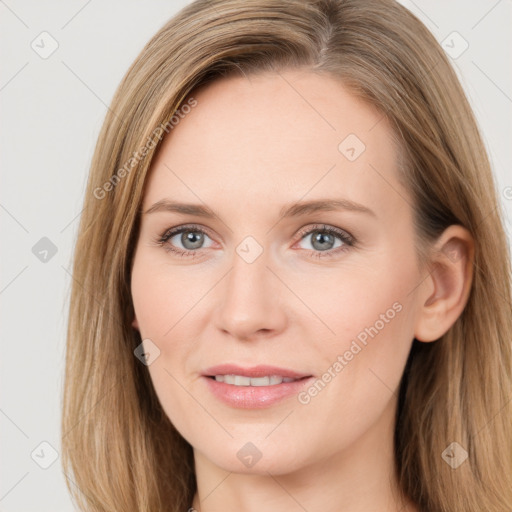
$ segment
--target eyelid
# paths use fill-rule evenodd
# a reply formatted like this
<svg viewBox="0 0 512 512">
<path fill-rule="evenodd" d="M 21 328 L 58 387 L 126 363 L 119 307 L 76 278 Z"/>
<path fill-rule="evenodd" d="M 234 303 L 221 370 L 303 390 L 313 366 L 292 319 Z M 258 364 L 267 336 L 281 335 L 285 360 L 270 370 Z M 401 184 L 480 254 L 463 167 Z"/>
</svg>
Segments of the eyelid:
<svg viewBox="0 0 512 512">
<path fill-rule="evenodd" d="M 186 231 L 197 231 L 203 233 L 207 235 L 213 239 L 208 228 L 197 224 L 185 224 L 181 225 L 166 229 L 160 238 L 164 238 L 168 239 L 173 236 L 181 232 Z"/>
</svg>

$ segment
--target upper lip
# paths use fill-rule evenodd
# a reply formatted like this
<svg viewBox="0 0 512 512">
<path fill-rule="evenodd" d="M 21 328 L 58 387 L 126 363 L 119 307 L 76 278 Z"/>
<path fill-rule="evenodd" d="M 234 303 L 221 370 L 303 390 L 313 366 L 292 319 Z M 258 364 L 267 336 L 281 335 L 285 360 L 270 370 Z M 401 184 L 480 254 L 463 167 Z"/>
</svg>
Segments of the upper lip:
<svg viewBox="0 0 512 512">
<path fill-rule="evenodd" d="M 254 378 L 268 376 L 279 376 L 288 378 L 299 379 L 306 377 L 310 377 L 311 375 L 293 370 L 269 365 L 261 365 L 249 367 L 244 367 L 233 364 L 221 364 L 204 369 L 203 375 L 211 377 L 211 376 L 222 375 L 236 375 L 250 377 Z"/>
</svg>

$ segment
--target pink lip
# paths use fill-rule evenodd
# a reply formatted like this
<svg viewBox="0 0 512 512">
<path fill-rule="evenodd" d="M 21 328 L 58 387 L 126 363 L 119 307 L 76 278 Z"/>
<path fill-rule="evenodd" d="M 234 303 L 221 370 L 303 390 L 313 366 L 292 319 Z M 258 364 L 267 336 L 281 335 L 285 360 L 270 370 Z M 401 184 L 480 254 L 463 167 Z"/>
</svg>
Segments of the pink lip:
<svg viewBox="0 0 512 512">
<path fill-rule="evenodd" d="M 226 364 L 208 368 L 203 373 L 203 379 L 214 396 L 226 404 L 236 408 L 251 409 L 256 409 L 268 407 L 284 399 L 297 394 L 313 377 L 304 373 L 300 373 L 293 370 L 272 366 L 262 365 L 249 368 L 245 368 L 230 364 Z M 254 378 L 273 375 L 297 379 L 296 381 L 269 386 L 236 386 L 217 381 L 211 377 L 216 375 L 240 375 Z"/>
</svg>

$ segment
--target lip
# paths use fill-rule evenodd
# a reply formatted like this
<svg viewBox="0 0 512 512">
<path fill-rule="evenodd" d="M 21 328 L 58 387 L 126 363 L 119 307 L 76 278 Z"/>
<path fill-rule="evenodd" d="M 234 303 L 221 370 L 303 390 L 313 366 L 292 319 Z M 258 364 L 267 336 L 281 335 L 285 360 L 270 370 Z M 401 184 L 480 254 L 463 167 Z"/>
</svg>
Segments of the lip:
<svg viewBox="0 0 512 512">
<path fill-rule="evenodd" d="M 302 388 L 312 380 L 314 376 L 292 370 L 275 366 L 262 365 L 250 367 L 243 367 L 231 364 L 224 364 L 207 368 L 203 373 L 202 378 L 210 392 L 218 399 L 231 407 L 245 409 L 259 409 L 268 407 L 285 399 L 298 394 Z M 212 377 L 216 375 L 228 375 L 226 374 L 246 376 L 253 378 L 275 375 L 299 380 L 292 382 L 266 386 L 236 386 L 217 381 Z"/>
</svg>

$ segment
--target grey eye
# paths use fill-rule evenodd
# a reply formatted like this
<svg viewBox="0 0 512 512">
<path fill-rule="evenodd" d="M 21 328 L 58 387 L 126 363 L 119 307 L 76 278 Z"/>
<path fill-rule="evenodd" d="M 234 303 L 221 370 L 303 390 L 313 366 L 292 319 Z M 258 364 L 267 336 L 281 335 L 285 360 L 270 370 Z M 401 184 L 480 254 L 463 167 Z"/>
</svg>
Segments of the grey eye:
<svg viewBox="0 0 512 512">
<path fill-rule="evenodd" d="M 185 230 L 180 233 L 176 234 L 169 239 L 169 242 L 181 249 L 182 248 L 186 250 L 194 250 L 201 249 L 204 243 L 206 234 L 200 231 L 190 229 L 192 230 Z M 175 240 L 177 237 L 179 241 L 178 245 Z M 183 245 L 181 248 L 179 244 Z"/>
<path fill-rule="evenodd" d="M 320 251 L 324 251 L 333 249 L 342 245 L 340 237 L 337 235 L 319 229 L 312 231 L 303 237 L 302 241 L 309 239 L 312 239 L 310 244 L 314 250 Z M 339 242 L 337 246 L 335 244 L 337 238 Z"/>
</svg>

